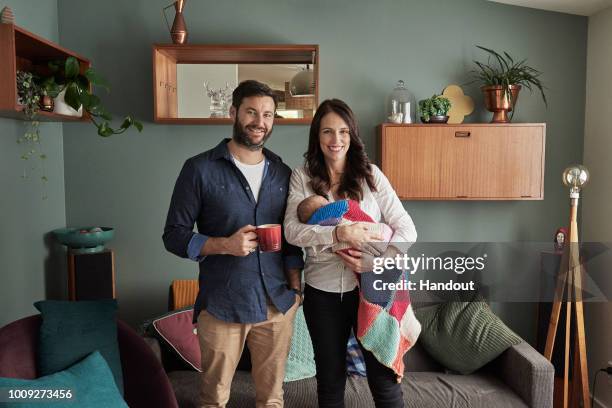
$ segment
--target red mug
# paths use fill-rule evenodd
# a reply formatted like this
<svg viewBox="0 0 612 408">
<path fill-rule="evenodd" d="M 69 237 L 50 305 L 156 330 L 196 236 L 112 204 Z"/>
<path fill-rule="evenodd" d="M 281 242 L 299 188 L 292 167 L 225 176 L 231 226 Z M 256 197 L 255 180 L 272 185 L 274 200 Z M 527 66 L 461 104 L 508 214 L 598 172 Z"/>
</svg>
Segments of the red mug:
<svg viewBox="0 0 612 408">
<path fill-rule="evenodd" d="M 256 234 L 257 234 L 260 251 L 265 252 L 276 252 L 281 250 L 281 240 L 282 242 L 281 225 L 279 224 L 265 224 L 256 227 Z"/>
</svg>

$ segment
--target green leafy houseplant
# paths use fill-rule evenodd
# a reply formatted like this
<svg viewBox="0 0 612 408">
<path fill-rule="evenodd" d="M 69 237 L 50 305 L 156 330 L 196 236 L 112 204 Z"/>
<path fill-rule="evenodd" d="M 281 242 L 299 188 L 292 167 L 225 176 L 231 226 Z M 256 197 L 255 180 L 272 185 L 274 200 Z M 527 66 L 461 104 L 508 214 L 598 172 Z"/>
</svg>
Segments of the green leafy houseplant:
<svg viewBox="0 0 612 408">
<path fill-rule="evenodd" d="M 474 78 L 473 82 L 478 81 L 482 82 L 484 86 L 499 86 L 503 87 L 505 97 L 511 100 L 513 94 L 510 90 L 510 86 L 515 85 L 520 85 L 525 87 L 531 91 L 535 88 L 539 90 L 546 106 L 548 106 L 543 84 L 540 80 L 541 72 L 526 64 L 526 59 L 517 61 L 505 51 L 501 54 L 491 49 L 476 45 L 476 47 L 488 53 L 488 59 L 486 63 L 477 61 L 473 61 L 479 69 L 472 71 Z"/>
<path fill-rule="evenodd" d="M 143 127 L 141 123 L 135 120 L 129 115 L 125 117 L 119 128 L 115 129 L 110 126 L 111 116 L 102 104 L 100 98 L 91 91 L 96 87 L 101 87 L 109 91 L 109 85 L 103 78 L 99 76 L 93 68 L 88 68 L 84 74 L 80 74 L 80 66 L 78 60 L 73 57 L 69 57 L 64 61 L 55 61 L 49 63 L 51 75 L 43 79 L 41 86 L 53 99 L 60 93 L 65 90 L 65 102 L 77 112 L 82 105 L 84 111 L 87 112 L 89 120 L 96 126 L 99 135 L 105 137 L 124 132 L 133 125 L 140 132 Z"/>
<path fill-rule="evenodd" d="M 26 151 L 21 155 L 21 159 L 28 160 L 33 157 L 38 157 L 41 161 L 41 180 L 44 184 L 48 180 L 45 173 L 44 162 L 46 156 L 42 150 L 40 131 L 39 127 L 40 123 L 37 119 L 41 94 L 41 89 L 36 82 L 36 78 L 32 73 L 24 71 L 17 71 L 16 76 L 16 82 L 18 101 L 23 107 L 23 111 L 25 119 L 24 123 L 26 128 L 24 134 L 17 139 L 17 143 L 26 146 Z M 25 169 L 22 178 L 29 178 L 28 173 Z M 36 169 L 32 166 L 31 171 Z M 42 198 L 46 198 L 45 194 Z"/>
<path fill-rule="evenodd" d="M 451 103 L 449 99 L 440 95 L 435 94 L 430 98 L 419 101 L 418 105 L 419 107 L 419 113 L 423 122 L 428 123 L 432 116 L 447 116 L 448 113 L 451 107 Z"/>
</svg>

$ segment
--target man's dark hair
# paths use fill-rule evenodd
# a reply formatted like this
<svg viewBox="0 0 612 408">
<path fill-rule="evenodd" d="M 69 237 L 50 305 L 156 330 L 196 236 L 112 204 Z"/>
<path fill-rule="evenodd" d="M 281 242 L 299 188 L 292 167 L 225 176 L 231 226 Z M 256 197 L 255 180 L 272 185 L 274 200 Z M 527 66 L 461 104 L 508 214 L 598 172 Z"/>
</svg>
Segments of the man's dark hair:
<svg viewBox="0 0 612 408">
<path fill-rule="evenodd" d="M 240 83 L 234 90 L 232 94 L 232 105 L 237 111 L 241 104 L 243 99 L 247 97 L 258 96 L 268 96 L 272 98 L 274 102 L 275 108 L 277 107 L 277 99 L 276 95 L 272 89 L 267 85 L 263 83 L 259 82 L 255 80 L 245 80 Z"/>
</svg>

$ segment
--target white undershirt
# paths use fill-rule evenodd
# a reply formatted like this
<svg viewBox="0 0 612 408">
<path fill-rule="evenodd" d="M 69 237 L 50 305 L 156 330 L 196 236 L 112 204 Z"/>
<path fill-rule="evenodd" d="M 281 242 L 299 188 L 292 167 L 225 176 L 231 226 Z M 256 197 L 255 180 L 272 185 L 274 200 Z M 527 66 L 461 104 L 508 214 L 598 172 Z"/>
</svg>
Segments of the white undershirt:
<svg viewBox="0 0 612 408">
<path fill-rule="evenodd" d="M 235 157 L 233 156 L 234 162 L 246 178 L 249 185 L 253 194 L 254 199 L 257 203 L 260 188 L 262 183 L 264 169 L 265 163 L 265 158 L 259 163 L 253 165 L 245 164 L 241 162 Z"/>
</svg>

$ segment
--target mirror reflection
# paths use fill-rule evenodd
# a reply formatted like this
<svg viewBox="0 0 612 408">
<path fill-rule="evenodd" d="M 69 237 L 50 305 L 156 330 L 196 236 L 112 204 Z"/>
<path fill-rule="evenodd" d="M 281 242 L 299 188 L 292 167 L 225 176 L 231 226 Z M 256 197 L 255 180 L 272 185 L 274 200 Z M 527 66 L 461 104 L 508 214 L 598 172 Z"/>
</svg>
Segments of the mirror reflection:
<svg viewBox="0 0 612 408">
<path fill-rule="evenodd" d="M 229 117 L 232 91 L 243 80 L 254 79 L 267 84 L 274 90 L 278 97 L 277 118 L 312 118 L 316 106 L 314 70 L 314 64 L 185 64 L 177 63 L 177 84 L 178 118 L 220 118 Z"/>
</svg>

